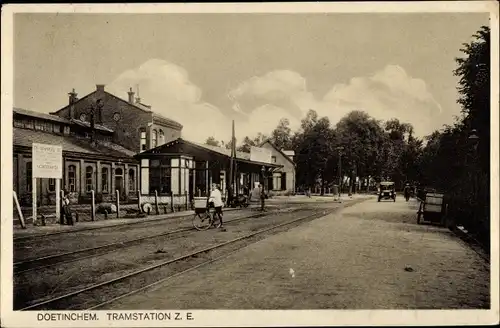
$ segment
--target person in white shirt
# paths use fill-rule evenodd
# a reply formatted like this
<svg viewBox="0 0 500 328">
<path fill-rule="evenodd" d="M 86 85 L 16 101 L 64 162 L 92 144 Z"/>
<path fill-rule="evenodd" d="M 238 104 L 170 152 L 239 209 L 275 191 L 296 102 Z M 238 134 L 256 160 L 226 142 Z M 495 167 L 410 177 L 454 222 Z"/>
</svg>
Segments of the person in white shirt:
<svg viewBox="0 0 500 328">
<path fill-rule="evenodd" d="M 223 229 L 222 209 L 223 203 L 222 199 L 222 195 L 217 185 L 213 183 L 209 202 L 213 203 L 214 205 L 215 210 L 215 214 L 217 214 L 221 223 L 221 224 L 220 228 Z"/>
</svg>

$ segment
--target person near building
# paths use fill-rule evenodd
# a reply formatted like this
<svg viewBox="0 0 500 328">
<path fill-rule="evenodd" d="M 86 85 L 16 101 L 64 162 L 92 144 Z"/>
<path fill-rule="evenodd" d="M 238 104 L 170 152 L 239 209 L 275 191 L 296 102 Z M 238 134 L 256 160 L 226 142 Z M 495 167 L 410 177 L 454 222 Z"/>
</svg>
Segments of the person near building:
<svg viewBox="0 0 500 328">
<path fill-rule="evenodd" d="M 221 227 L 222 231 L 224 229 L 223 224 L 223 214 L 222 209 L 223 205 L 222 196 L 221 192 L 219 188 L 216 184 L 212 184 L 212 190 L 210 194 L 210 198 L 209 202 L 213 203 L 213 204 L 215 211 L 215 215 L 217 215 L 221 223 L 220 229 Z"/>
<path fill-rule="evenodd" d="M 63 224 L 74 225 L 70 206 L 70 202 L 67 193 L 65 193 L 62 200 L 62 207 L 61 220 L 61 224 Z"/>
<path fill-rule="evenodd" d="M 265 192 L 264 188 L 262 184 L 259 184 L 259 189 L 261 204 L 261 211 L 264 211 L 265 203 Z"/>
</svg>

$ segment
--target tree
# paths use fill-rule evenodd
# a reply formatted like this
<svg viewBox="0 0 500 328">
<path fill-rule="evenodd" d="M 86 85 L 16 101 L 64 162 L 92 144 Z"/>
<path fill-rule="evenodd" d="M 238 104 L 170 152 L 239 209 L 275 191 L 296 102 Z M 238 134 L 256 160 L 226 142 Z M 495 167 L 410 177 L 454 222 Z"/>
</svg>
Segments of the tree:
<svg viewBox="0 0 500 328">
<path fill-rule="evenodd" d="M 313 187 L 318 181 L 321 185 L 321 192 L 324 193 L 325 184 L 333 177 L 331 173 L 328 166 L 331 162 L 334 138 L 334 132 L 330 125 L 329 119 L 325 117 L 318 119 L 318 114 L 314 111 L 310 110 L 301 123 L 302 131 L 296 134 L 291 140 L 292 145 L 296 154 L 297 174 L 297 184 L 308 187 Z"/>
<path fill-rule="evenodd" d="M 247 136 L 246 136 L 243 141 L 242 145 L 241 145 L 238 147 L 237 148 L 238 151 L 245 152 L 250 152 L 251 146 L 256 146 L 255 142 Z"/>
<path fill-rule="evenodd" d="M 384 153 L 384 147 L 386 143 L 384 132 L 380 126 L 380 122 L 371 117 L 366 113 L 362 111 L 352 111 L 345 116 L 338 122 L 336 127 L 337 145 L 343 147 L 342 166 L 342 171 L 350 175 L 353 182 L 356 176 L 366 178 L 369 176 L 380 176 L 385 163 L 385 157 L 380 155 Z"/>
<path fill-rule="evenodd" d="M 288 119 L 286 118 L 282 118 L 284 119 L 281 119 L 278 125 L 273 131 L 271 134 L 271 139 L 274 144 L 275 145 L 280 149 L 291 149 L 292 145 L 291 140 L 291 132 L 290 123 Z"/>
<path fill-rule="evenodd" d="M 478 147 L 478 158 L 483 172 L 489 172 L 490 158 L 490 142 L 489 140 L 490 132 L 490 27 L 482 26 L 478 32 L 472 36 L 476 39 L 468 44 L 464 42 L 461 52 L 467 56 L 455 59 L 458 65 L 457 69 L 453 73 L 460 78 L 458 88 L 460 96 L 457 102 L 462 105 L 462 112 L 466 116 L 465 123 L 469 129 L 476 129 L 480 140 Z"/>
<path fill-rule="evenodd" d="M 210 137 L 206 139 L 205 144 L 207 145 L 220 147 L 221 146 L 220 142 L 213 137 Z"/>
</svg>

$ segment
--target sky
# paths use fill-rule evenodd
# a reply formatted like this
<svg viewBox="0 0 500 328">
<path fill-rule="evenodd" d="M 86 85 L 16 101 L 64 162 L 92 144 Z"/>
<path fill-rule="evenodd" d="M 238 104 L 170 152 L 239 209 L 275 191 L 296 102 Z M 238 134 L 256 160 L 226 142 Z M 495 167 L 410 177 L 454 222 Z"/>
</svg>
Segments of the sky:
<svg viewBox="0 0 500 328">
<path fill-rule="evenodd" d="M 153 110 L 183 124 L 183 138 L 203 142 L 208 136 L 229 141 L 231 133 L 231 120 L 235 121 L 237 140 L 260 133 L 269 134 L 282 118 L 288 118 L 293 130 L 299 129 L 301 120 L 310 108 L 316 110 L 320 116 L 327 116 L 333 125 L 351 110 L 363 110 L 380 121 L 394 118 L 413 124 L 416 135 L 422 136 L 453 122 L 453 117 L 460 113 L 456 89 L 458 78 L 453 75 L 456 64 L 454 59 L 462 55 L 459 50 L 482 25 L 489 25 L 488 15 L 475 13 L 434 13 L 388 14 L 374 13 L 342 14 L 338 13 L 298 14 L 15 14 L 14 25 L 14 106 L 42 112 L 52 112 L 68 104 L 68 94 L 74 87 L 80 98 L 93 91 L 96 84 L 105 84 L 108 91 L 126 100 L 129 88 L 139 89 L 142 102 L 151 105 Z"/>
</svg>

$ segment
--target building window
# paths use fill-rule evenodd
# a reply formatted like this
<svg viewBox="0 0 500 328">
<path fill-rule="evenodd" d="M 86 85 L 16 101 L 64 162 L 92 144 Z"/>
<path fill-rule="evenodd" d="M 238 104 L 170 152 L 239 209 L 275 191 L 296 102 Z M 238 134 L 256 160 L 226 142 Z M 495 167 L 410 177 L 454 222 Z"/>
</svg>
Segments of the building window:
<svg viewBox="0 0 500 328">
<path fill-rule="evenodd" d="M 26 165 L 26 190 L 27 192 L 31 192 L 32 190 L 32 162 L 27 162 Z"/>
<path fill-rule="evenodd" d="M 56 133 L 61 133 L 61 126 L 58 124 L 53 124 L 53 132 Z"/>
<path fill-rule="evenodd" d="M 108 183 L 108 168 L 104 167 L 102 169 L 101 175 L 102 191 L 103 193 L 107 193 L 109 192 Z"/>
<path fill-rule="evenodd" d="M 141 151 L 145 151 L 146 149 L 146 132 L 142 131 L 141 134 L 140 147 Z"/>
<path fill-rule="evenodd" d="M 153 130 L 152 137 L 152 147 L 150 148 L 154 148 L 157 147 L 157 142 L 158 134 L 156 130 Z"/>
<path fill-rule="evenodd" d="M 273 186 L 273 190 L 281 190 L 281 173 L 274 173 L 273 176 L 272 184 Z"/>
<path fill-rule="evenodd" d="M 53 124 L 49 122 L 45 122 L 43 125 L 43 127 L 44 131 L 48 132 L 52 132 L 53 128 Z"/>
<path fill-rule="evenodd" d="M 75 192 L 76 188 L 75 184 L 76 182 L 76 166 L 72 165 L 71 164 L 68 168 L 68 186 L 69 192 Z"/>
<path fill-rule="evenodd" d="M 64 130 L 63 133 L 65 134 L 69 134 L 70 132 L 70 127 L 68 126 L 64 126 Z"/>
<path fill-rule="evenodd" d="M 22 120 L 14 120 L 14 127 L 23 128 L 24 126 L 24 124 Z"/>
<path fill-rule="evenodd" d="M 129 169 L 129 180 L 128 178 L 129 184 L 129 191 L 135 191 L 135 170 L 133 169 Z"/>
<path fill-rule="evenodd" d="M 159 139 L 160 145 L 164 144 L 165 142 L 164 133 L 162 129 L 160 129 L 159 132 Z"/>
<path fill-rule="evenodd" d="M 92 190 L 94 189 L 93 178 L 93 169 L 91 166 L 87 166 L 86 169 L 86 190 L 88 193 Z"/>
<path fill-rule="evenodd" d="M 54 192 L 55 190 L 55 179 L 51 178 L 49 178 L 49 183 L 48 188 L 49 192 Z"/>
<path fill-rule="evenodd" d="M 33 121 L 31 120 L 28 120 L 24 121 L 24 127 L 28 129 L 32 129 L 34 128 Z"/>
<path fill-rule="evenodd" d="M 37 120 L 36 122 L 35 120 L 35 130 L 42 130 L 44 129 L 44 125 L 43 122 Z"/>
<path fill-rule="evenodd" d="M 271 161 L 272 163 L 276 163 L 276 156 L 272 156 L 271 159 Z"/>
<path fill-rule="evenodd" d="M 170 159 L 165 159 L 161 161 L 159 160 L 152 160 L 149 171 L 149 181 L 150 193 L 154 194 L 155 190 L 159 193 L 166 194 L 171 193 L 171 174 Z"/>
</svg>

